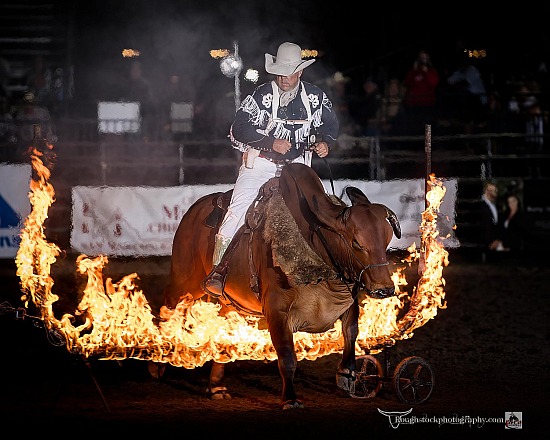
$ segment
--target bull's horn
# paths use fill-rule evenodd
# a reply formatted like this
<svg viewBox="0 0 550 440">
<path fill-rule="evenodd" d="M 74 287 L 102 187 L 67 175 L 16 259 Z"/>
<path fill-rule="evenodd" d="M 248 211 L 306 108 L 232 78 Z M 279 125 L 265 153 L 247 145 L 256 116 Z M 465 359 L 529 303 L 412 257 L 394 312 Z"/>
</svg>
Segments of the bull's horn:
<svg viewBox="0 0 550 440">
<path fill-rule="evenodd" d="M 386 206 L 383 207 L 387 210 L 386 211 L 387 215 L 386 218 L 392 227 L 393 230 L 396 237 L 399 239 L 401 238 L 401 232 L 400 223 L 396 214 L 391 209 Z"/>
</svg>

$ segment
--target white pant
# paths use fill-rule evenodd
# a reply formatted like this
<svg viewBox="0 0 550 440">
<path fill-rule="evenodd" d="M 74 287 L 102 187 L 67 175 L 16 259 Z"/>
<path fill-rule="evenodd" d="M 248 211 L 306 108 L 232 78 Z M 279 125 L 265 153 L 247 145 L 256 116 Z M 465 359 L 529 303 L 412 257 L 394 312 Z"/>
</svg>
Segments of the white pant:
<svg viewBox="0 0 550 440">
<path fill-rule="evenodd" d="M 244 224 L 246 212 L 257 196 L 259 190 L 263 184 L 276 175 L 277 165 L 265 158 L 257 157 L 254 161 L 253 168 L 247 168 L 243 162 L 240 167 L 238 176 L 234 187 L 230 205 L 218 232 L 218 234 L 226 238 L 232 238 L 238 229 Z M 292 161 L 295 163 L 305 163 L 303 155 Z"/>
</svg>

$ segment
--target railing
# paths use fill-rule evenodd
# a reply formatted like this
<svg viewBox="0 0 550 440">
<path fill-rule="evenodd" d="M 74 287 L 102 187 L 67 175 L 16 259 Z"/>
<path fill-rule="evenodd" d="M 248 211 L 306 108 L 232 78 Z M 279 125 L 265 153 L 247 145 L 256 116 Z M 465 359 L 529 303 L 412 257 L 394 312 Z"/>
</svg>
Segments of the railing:
<svg viewBox="0 0 550 440">
<path fill-rule="evenodd" d="M 534 230 L 539 231 L 544 242 L 550 234 L 550 199 L 546 195 L 550 193 L 550 154 L 544 146 L 545 137 L 521 133 L 448 134 L 441 136 L 432 130 L 430 157 L 426 157 L 424 136 L 356 138 L 342 135 L 326 161 L 314 159 L 313 166 L 322 179 L 351 179 L 384 180 L 426 178 L 426 160 L 430 160 L 431 170 L 437 177 L 452 178 L 458 180 L 457 225 L 464 246 L 470 243 L 470 232 L 475 226 L 473 205 L 480 197 L 482 180 L 495 178 L 503 188 L 514 185 L 521 194 L 526 214 L 533 217 Z M 164 130 L 146 135 L 142 132 L 118 134 L 98 132 L 97 120 L 79 119 L 64 119 L 42 132 L 50 134 L 56 156 L 51 180 L 56 190 L 57 202 L 51 211 L 49 231 L 67 243 L 70 229 L 71 187 L 79 185 L 104 186 L 169 186 L 201 184 L 234 183 L 240 164 L 240 154 L 230 147 L 228 138 L 217 139 L 199 138 L 191 134 L 174 136 Z M 13 122 L 0 120 L 0 162 L 28 162 L 28 147 L 33 141 L 16 135 L 28 131 L 29 125 L 40 121 L 27 120 L 24 126 Z"/>
<path fill-rule="evenodd" d="M 0 161 L 27 162 L 26 151 L 32 142 L 33 126 L 40 123 L 44 135 L 56 148 L 60 161 L 70 163 L 75 166 L 85 166 L 91 172 L 95 165 L 98 169 L 93 173 L 95 185 L 115 185 L 110 169 L 141 167 L 176 170 L 177 180 L 152 183 L 152 185 L 211 183 L 213 179 L 223 179 L 222 183 L 232 182 L 239 165 L 238 153 L 230 147 L 228 139 L 199 138 L 190 133 L 176 136 L 162 129 L 146 135 L 142 132 L 117 134 L 98 132 L 98 120 L 80 119 L 66 119 L 53 124 L 49 121 L 28 120 L 24 122 L 0 119 Z M 430 157 L 435 175 L 458 177 L 462 180 L 480 181 L 487 178 L 499 178 L 529 180 L 545 180 L 550 178 L 548 171 L 550 154 L 544 146 L 545 136 L 522 133 L 496 133 L 437 135 L 437 131 L 432 131 Z M 424 136 L 374 137 L 359 138 L 342 135 L 327 160 L 331 167 L 334 178 L 363 178 L 373 180 L 426 177 L 423 164 L 427 161 Z M 213 169 L 230 167 L 232 175 L 213 173 L 186 179 L 185 171 L 207 166 Z M 320 173 L 326 174 L 319 165 Z"/>
</svg>

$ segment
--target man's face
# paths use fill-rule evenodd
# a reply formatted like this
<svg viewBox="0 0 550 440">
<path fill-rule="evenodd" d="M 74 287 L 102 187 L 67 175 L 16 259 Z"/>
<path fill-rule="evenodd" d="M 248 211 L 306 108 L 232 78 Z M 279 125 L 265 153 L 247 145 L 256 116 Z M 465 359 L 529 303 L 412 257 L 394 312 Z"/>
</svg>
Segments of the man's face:
<svg viewBox="0 0 550 440">
<path fill-rule="evenodd" d="M 422 51 L 419 55 L 419 60 L 420 64 L 425 65 L 429 63 L 429 56 L 427 53 L 423 52 Z"/>
<path fill-rule="evenodd" d="M 488 185 L 486 189 L 486 196 L 490 201 L 494 202 L 497 200 L 498 192 L 498 188 L 494 185 Z"/>
<path fill-rule="evenodd" d="M 284 76 L 278 75 L 275 77 L 275 81 L 279 88 L 284 91 L 288 91 L 293 89 L 297 84 L 302 74 L 302 71 L 300 71 L 288 76 Z"/>
</svg>

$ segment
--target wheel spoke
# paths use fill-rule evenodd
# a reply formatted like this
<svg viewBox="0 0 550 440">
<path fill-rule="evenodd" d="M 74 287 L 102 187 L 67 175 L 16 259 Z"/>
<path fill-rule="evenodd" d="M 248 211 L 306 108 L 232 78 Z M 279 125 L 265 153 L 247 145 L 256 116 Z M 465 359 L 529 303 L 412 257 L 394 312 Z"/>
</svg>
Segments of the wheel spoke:
<svg viewBox="0 0 550 440">
<path fill-rule="evenodd" d="M 370 355 L 363 356 L 359 356 L 356 360 L 356 380 L 355 391 L 350 397 L 366 399 L 374 397 L 382 387 L 382 369 L 381 365 L 376 358 Z"/>
<path fill-rule="evenodd" d="M 412 356 L 401 361 L 399 365 L 396 367 L 393 379 L 394 388 L 401 401 L 405 403 L 417 404 L 425 401 L 430 397 L 433 387 L 433 373 L 430 366 L 421 357 Z"/>
</svg>

